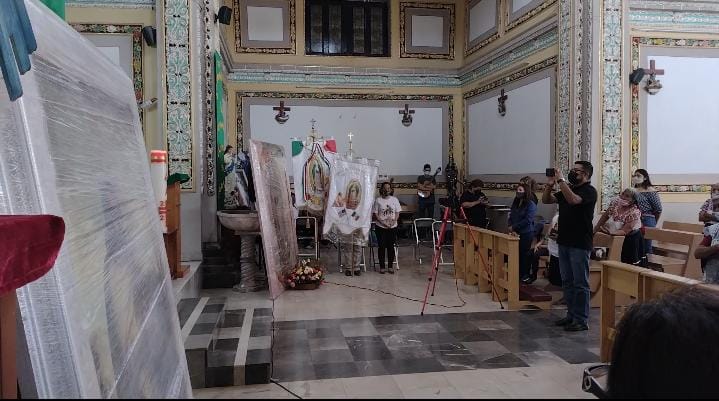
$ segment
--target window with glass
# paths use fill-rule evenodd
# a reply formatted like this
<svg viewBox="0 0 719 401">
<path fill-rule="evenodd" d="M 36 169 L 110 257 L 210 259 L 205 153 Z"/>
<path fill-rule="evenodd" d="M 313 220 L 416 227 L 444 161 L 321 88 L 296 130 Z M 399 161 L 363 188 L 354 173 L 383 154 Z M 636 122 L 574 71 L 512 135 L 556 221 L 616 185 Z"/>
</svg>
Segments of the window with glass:
<svg viewBox="0 0 719 401">
<path fill-rule="evenodd" d="M 321 0 L 306 0 L 305 9 L 306 44 L 306 55 L 389 57 L 389 44 L 389 19 L 388 2 L 384 0 L 367 1 Z"/>
</svg>

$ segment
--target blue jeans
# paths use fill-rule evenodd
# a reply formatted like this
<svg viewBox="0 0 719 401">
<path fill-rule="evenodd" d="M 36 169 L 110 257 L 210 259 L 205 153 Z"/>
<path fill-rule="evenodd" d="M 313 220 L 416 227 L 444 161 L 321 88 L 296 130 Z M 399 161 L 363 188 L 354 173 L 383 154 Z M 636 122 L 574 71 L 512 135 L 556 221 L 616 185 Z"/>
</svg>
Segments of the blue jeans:
<svg viewBox="0 0 719 401">
<path fill-rule="evenodd" d="M 589 272 L 589 267 L 590 251 L 588 250 L 559 245 L 559 264 L 564 296 L 567 306 L 567 317 L 571 319 L 576 323 L 587 324 L 589 315 L 590 301 Z"/>
<path fill-rule="evenodd" d="M 644 227 L 649 227 L 653 228 L 657 226 L 657 222 L 656 217 L 651 215 L 641 216 L 641 222 Z M 646 254 L 653 253 L 652 244 L 652 240 L 644 240 L 644 248 Z"/>
</svg>

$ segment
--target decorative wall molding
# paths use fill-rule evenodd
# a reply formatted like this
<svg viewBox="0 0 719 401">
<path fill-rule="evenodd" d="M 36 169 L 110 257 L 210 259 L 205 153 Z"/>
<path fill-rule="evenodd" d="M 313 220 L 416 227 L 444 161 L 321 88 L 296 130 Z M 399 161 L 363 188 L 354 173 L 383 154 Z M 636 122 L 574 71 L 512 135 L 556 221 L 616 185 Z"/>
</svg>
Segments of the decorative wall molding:
<svg viewBox="0 0 719 401">
<path fill-rule="evenodd" d="M 216 147 L 215 93 L 215 49 L 209 44 L 213 43 L 213 31 L 215 11 L 213 0 L 204 0 L 205 42 L 205 77 L 206 81 L 205 96 L 205 119 L 205 163 L 204 170 L 206 175 L 205 190 L 207 195 L 211 197 L 215 195 L 216 187 L 216 169 L 215 165 L 217 152 Z"/>
<path fill-rule="evenodd" d="M 104 34 L 130 34 L 132 37 L 132 79 L 136 99 L 138 103 L 143 101 L 144 95 L 143 62 L 142 25 L 134 25 L 128 24 L 124 25 L 106 24 L 70 24 L 74 29 L 81 33 Z M 140 121 L 144 128 L 144 111 L 138 108 Z"/>
<path fill-rule="evenodd" d="M 633 29 L 647 31 L 687 32 L 700 33 L 719 33 L 719 12 L 711 12 L 652 10 L 631 10 L 629 14 L 629 21 Z"/>
<path fill-rule="evenodd" d="M 289 27 L 285 27 L 289 32 L 289 47 L 247 47 L 242 45 L 243 41 L 242 36 L 242 20 L 240 0 L 233 0 L 233 20 L 235 39 L 235 52 L 240 53 L 280 54 L 296 54 L 296 4 L 295 0 L 287 0 L 289 13 Z"/>
<path fill-rule="evenodd" d="M 455 4 L 437 3 L 400 2 L 400 58 L 439 59 L 454 60 L 455 48 L 454 49 L 456 27 L 455 26 Z M 443 43 L 447 43 L 447 53 L 441 52 L 433 52 L 429 49 L 427 50 L 419 51 L 412 46 L 411 39 L 411 21 L 407 21 L 407 18 L 411 18 L 415 9 L 427 11 L 438 11 L 442 13 L 448 13 L 448 18 L 443 18 L 444 24 L 448 24 L 448 29 L 444 28 L 448 35 L 443 35 Z M 438 50 L 443 50 L 439 47 Z"/>
<path fill-rule="evenodd" d="M 719 13 L 719 3 L 714 0 L 630 0 L 629 5 L 631 10 L 640 9 L 660 10 L 669 11 L 700 12 L 714 12 Z"/>
<path fill-rule="evenodd" d="M 620 193 L 622 182 L 622 128 L 623 96 L 625 82 L 622 63 L 624 28 L 624 8 L 626 0 L 601 0 L 602 23 L 601 28 L 601 48 L 600 73 L 603 89 L 600 102 L 602 130 L 601 149 L 601 162 L 600 203 L 602 210 L 608 207 L 610 200 Z"/>
<path fill-rule="evenodd" d="M 155 6 L 156 0 L 66 0 L 66 6 L 71 7 L 96 7 L 119 8 L 154 8 Z"/>
<path fill-rule="evenodd" d="M 281 70 L 273 69 L 268 65 L 245 65 L 232 71 L 227 78 L 229 81 L 245 83 L 274 83 L 300 85 L 378 87 L 428 87 L 459 88 L 488 76 L 516 64 L 526 58 L 556 45 L 557 35 L 556 25 L 549 25 L 512 43 L 498 52 L 489 55 L 490 60 L 482 63 L 476 63 L 469 67 L 458 70 L 392 69 L 303 66 L 294 66 L 284 65 Z"/>
<path fill-rule="evenodd" d="M 191 84 L 190 13 L 189 0 L 165 0 L 164 17 L 165 59 L 165 88 L 167 111 L 164 115 L 167 134 L 167 146 L 169 158 L 169 174 L 178 173 L 183 173 L 191 176 L 190 180 L 182 185 L 182 190 L 191 190 L 195 189 L 193 158 L 192 105 Z"/>
<path fill-rule="evenodd" d="M 558 98 L 557 109 L 557 143 L 565 143 L 568 145 L 556 150 L 555 162 L 560 166 L 569 167 L 571 160 L 570 149 L 572 149 L 570 142 L 572 127 L 572 116 L 570 116 L 571 107 L 572 79 L 572 63 L 577 61 L 572 60 L 572 46 L 574 30 L 572 29 L 573 23 L 572 18 L 573 0 L 560 0 L 558 17 L 559 31 L 558 37 L 559 45 L 558 68 L 558 87 L 557 94 Z"/>
<path fill-rule="evenodd" d="M 447 152 L 449 160 L 454 160 L 454 152 L 453 148 L 454 142 L 454 96 L 448 95 L 388 95 L 372 93 L 362 94 L 330 93 L 305 93 L 283 92 L 265 92 L 246 91 L 246 92 L 236 92 L 236 142 L 238 149 L 244 149 L 243 98 L 256 98 L 261 97 L 275 99 L 301 99 L 334 100 L 377 101 L 401 101 L 424 102 L 448 102 L 447 130 L 448 136 Z"/>
<path fill-rule="evenodd" d="M 684 39 L 637 37 L 631 37 L 631 57 L 632 69 L 639 68 L 641 61 L 641 50 L 642 46 L 653 46 L 673 48 L 682 48 L 719 49 L 719 40 L 704 40 Z M 631 169 L 633 171 L 641 167 L 641 135 L 642 129 L 641 125 L 640 104 L 640 85 L 632 85 L 631 100 L 632 109 L 631 116 Z M 680 184 L 676 185 L 659 185 L 655 186 L 659 192 L 710 192 L 710 188 L 711 184 L 685 185 Z"/>
<path fill-rule="evenodd" d="M 554 5 L 558 0 L 547 0 L 523 14 L 519 17 L 515 19 L 511 19 L 511 11 L 507 8 L 507 21 L 508 21 L 505 32 L 508 32 L 527 21 L 548 8 Z"/>
</svg>

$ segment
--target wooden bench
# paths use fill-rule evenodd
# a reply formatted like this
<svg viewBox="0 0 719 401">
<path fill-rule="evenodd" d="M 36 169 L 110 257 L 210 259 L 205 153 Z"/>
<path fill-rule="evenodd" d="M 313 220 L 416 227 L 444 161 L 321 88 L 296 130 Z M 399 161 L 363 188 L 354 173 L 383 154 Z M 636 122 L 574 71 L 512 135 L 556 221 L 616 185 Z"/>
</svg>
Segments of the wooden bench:
<svg viewBox="0 0 719 401">
<path fill-rule="evenodd" d="M 653 253 L 658 255 L 672 257 L 680 259 L 686 259 L 689 255 L 689 246 L 669 243 L 658 241 L 654 241 L 652 244 L 652 250 L 648 250 L 647 253 Z M 666 221 L 662 224 L 662 228 L 667 230 L 682 231 L 700 234 L 703 234 L 704 226 L 703 224 L 695 223 L 687 223 Z"/>
<path fill-rule="evenodd" d="M 677 288 L 700 284 L 699 281 L 664 273 L 656 272 L 646 269 L 618 262 L 604 261 L 602 265 L 601 279 L 603 284 L 601 296 L 600 351 L 601 361 L 606 363 L 611 362 L 611 352 L 617 332 L 616 326 L 618 322 L 617 309 L 617 296 L 634 297 L 638 302 L 644 302 L 657 298 L 662 294 Z"/>
<path fill-rule="evenodd" d="M 652 228 L 646 228 L 645 233 L 645 239 L 678 246 L 686 247 L 687 251 L 684 258 L 676 254 L 669 256 L 649 253 L 647 256 L 650 268 L 667 273 L 690 278 L 700 279 L 702 276 L 699 260 L 693 257 L 694 252 L 702 241 L 703 235 L 697 233 L 682 231 Z"/>
<path fill-rule="evenodd" d="M 529 291 L 525 290 L 520 300 L 519 265 L 519 238 L 497 232 L 461 224 L 454 224 L 455 244 L 455 276 L 464 279 L 466 285 L 478 285 L 479 292 L 486 293 L 492 293 L 492 299 L 496 301 L 508 301 L 508 309 L 517 310 L 530 305 L 544 309 L 548 309 L 552 306 L 547 294 L 542 296 L 543 291 L 539 289 Z"/>
<path fill-rule="evenodd" d="M 599 232 L 594 235 L 593 242 L 593 247 L 598 247 L 607 248 L 606 260 L 620 262 L 625 236 L 613 236 Z M 601 306 L 601 281 L 602 261 L 590 260 L 590 306 L 596 308 Z M 628 298 L 622 299 L 622 304 L 627 304 L 632 303 Z"/>
</svg>

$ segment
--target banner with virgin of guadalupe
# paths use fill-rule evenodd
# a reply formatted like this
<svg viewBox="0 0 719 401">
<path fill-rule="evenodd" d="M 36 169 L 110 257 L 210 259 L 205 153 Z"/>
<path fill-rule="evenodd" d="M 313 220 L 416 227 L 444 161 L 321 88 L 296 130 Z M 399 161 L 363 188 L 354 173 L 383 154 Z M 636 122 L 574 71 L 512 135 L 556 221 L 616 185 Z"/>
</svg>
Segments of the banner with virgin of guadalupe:
<svg viewBox="0 0 719 401">
<path fill-rule="evenodd" d="M 379 161 L 363 159 L 349 159 L 336 155 L 331 168 L 328 203 L 326 210 L 323 231 L 324 237 L 333 240 L 339 237 L 353 236 L 360 239 L 363 243 L 368 240 L 372 217 L 372 209 L 377 181 Z"/>
<path fill-rule="evenodd" d="M 271 298 L 276 299 L 284 290 L 284 277 L 293 270 L 298 262 L 298 249 L 288 176 L 286 170 L 286 160 L 283 146 L 263 142 L 255 140 L 250 140 L 250 152 L 256 196 L 256 204 L 258 211 Z"/>
<path fill-rule="evenodd" d="M 314 215 L 324 215 L 329 187 L 331 163 L 332 156 L 336 151 L 336 142 L 332 139 L 316 141 L 307 147 L 302 140 L 293 140 L 292 145 L 293 159 L 292 157 L 295 197 L 295 206 L 300 210 L 305 210 Z"/>
</svg>

